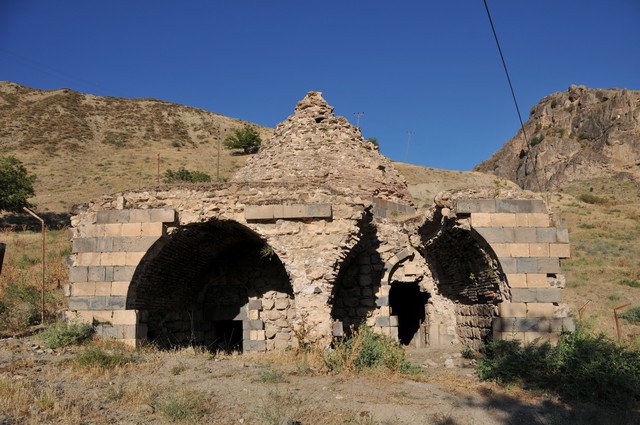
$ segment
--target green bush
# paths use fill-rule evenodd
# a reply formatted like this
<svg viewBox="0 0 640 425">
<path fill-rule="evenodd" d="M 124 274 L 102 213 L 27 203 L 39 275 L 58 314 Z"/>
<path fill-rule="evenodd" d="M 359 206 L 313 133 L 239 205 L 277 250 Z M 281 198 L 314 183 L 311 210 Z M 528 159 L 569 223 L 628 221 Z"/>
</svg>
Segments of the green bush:
<svg viewBox="0 0 640 425">
<path fill-rule="evenodd" d="M 599 404 L 619 408 L 630 408 L 640 399 L 640 351 L 634 350 L 618 345 L 604 335 L 591 335 L 580 329 L 572 334 L 562 335 L 556 347 L 547 344 L 527 344 L 522 347 L 519 341 L 493 340 L 485 346 L 485 357 L 478 362 L 477 370 L 479 377 L 484 380 L 493 380 L 503 385 L 521 383 L 534 388 L 554 391 L 565 399 Z"/>
<path fill-rule="evenodd" d="M 582 201 L 583 202 L 590 204 L 605 204 L 609 202 L 610 201 L 606 198 L 600 197 L 590 194 L 585 194 L 587 193 L 579 195 L 578 199 Z"/>
<path fill-rule="evenodd" d="M 638 306 L 634 306 L 628 309 L 621 314 L 620 315 L 621 318 L 632 324 L 640 324 L 640 305 Z"/>
<path fill-rule="evenodd" d="M 88 324 L 64 321 L 66 322 L 58 322 L 44 330 L 44 331 L 37 336 L 42 340 L 45 347 L 53 349 L 83 342 L 91 338 L 93 331 L 93 327 Z"/>
<path fill-rule="evenodd" d="M 203 172 L 187 170 L 185 167 L 182 167 L 176 171 L 170 169 L 164 172 L 163 177 L 163 181 L 166 183 L 190 182 L 194 183 L 201 182 L 211 182 L 211 177 L 207 174 Z"/>
<path fill-rule="evenodd" d="M 337 371 L 354 371 L 358 372 L 367 369 L 385 368 L 397 372 L 411 374 L 419 373 L 420 368 L 406 360 L 403 348 L 397 341 L 386 336 L 374 333 L 372 329 L 365 325 L 361 325 L 358 330 L 353 331 L 350 337 L 336 343 L 333 351 L 328 354 L 326 361 L 329 369 Z"/>
</svg>

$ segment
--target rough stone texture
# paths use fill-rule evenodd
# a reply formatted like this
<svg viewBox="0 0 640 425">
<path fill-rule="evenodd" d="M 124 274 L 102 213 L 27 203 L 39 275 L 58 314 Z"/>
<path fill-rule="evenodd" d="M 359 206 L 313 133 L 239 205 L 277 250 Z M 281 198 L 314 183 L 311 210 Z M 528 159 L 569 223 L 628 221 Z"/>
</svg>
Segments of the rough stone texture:
<svg viewBox="0 0 640 425">
<path fill-rule="evenodd" d="M 268 182 L 288 183 L 301 182 L 324 187 L 347 188 L 356 196 L 369 200 L 372 196 L 402 204 L 412 204 L 412 200 L 403 177 L 396 170 L 388 159 L 380 155 L 374 145 L 364 140 L 359 130 L 348 122 L 346 118 L 334 115 L 332 106 L 328 105 L 319 92 L 310 92 L 296 106 L 295 113 L 277 126 L 273 136 L 265 142 L 258 153 L 231 180 L 235 182 L 258 180 Z"/>
<path fill-rule="evenodd" d="M 293 345 L 313 343 L 328 346 L 334 336 L 347 336 L 364 322 L 376 331 L 416 346 L 458 343 L 478 345 L 491 335 L 506 336 L 492 329 L 495 317 L 564 318 L 552 304 L 559 302 L 564 281 L 559 272 L 559 257 L 569 252 L 566 233 L 553 227 L 543 202 L 529 193 L 518 191 L 508 193 L 462 192 L 438 194 L 435 208 L 426 215 L 417 214 L 404 182 L 392 166 L 343 117 L 337 117 L 318 93 L 311 93 L 299 103 L 294 114 L 282 123 L 258 155 L 227 184 L 159 188 L 108 195 L 81 208 L 72 219 L 69 306 L 82 321 L 122 312 L 135 321 L 101 326 L 100 335 L 132 342 L 144 337 L 165 347 L 197 343 L 212 349 L 274 350 Z M 499 306 L 506 301 L 523 304 L 523 313 Z"/>
<path fill-rule="evenodd" d="M 530 146 L 525 143 L 521 130 L 489 159 L 476 166 L 476 170 L 492 173 L 515 182 L 524 188 L 540 191 L 560 188 L 573 180 L 622 174 L 640 178 L 640 92 L 626 89 L 589 89 L 584 86 L 571 85 L 566 92 L 555 93 L 544 98 L 532 108 L 530 117 L 524 126 Z"/>
</svg>

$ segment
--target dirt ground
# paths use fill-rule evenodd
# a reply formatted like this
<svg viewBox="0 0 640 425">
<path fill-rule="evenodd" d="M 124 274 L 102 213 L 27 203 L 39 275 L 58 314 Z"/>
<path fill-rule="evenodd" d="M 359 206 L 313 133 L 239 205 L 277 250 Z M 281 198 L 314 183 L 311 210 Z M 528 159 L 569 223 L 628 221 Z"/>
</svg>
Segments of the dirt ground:
<svg viewBox="0 0 640 425">
<path fill-rule="evenodd" d="M 5 338 L 0 340 L 0 424 L 137 424 L 160 423 L 261 424 L 439 424 L 443 425 L 520 424 L 640 424 L 640 412 L 611 412 L 591 406 L 571 406 L 548 394 L 535 393 L 519 388 L 505 388 L 479 381 L 474 372 L 473 361 L 462 358 L 458 349 L 413 349 L 406 352 L 410 360 L 422 366 L 424 373 L 409 377 L 381 371 L 347 375 L 321 373 L 310 359 L 288 353 L 260 355 L 214 355 L 189 349 L 162 352 L 154 349 L 144 349 L 128 353 L 134 361 L 125 365 L 110 368 L 80 367 L 74 361 L 87 347 L 71 347 L 55 350 L 42 348 L 40 340 L 32 336 L 24 338 Z M 118 350 L 107 345 L 103 352 Z"/>
</svg>

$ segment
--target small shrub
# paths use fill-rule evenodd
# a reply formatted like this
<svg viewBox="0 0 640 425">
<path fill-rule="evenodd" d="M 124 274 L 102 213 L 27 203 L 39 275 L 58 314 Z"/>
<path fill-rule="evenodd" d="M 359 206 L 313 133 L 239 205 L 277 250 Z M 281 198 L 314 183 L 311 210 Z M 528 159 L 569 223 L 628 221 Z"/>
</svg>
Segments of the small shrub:
<svg viewBox="0 0 640 425">
<path fill-rule="evenodd" d="M 609 300 L 612 301 L 619 301 L 621 298 L 621 294 L 617 292 L 613 292 L 609 297 Z"/>
<path fill-rule="evenodd" d="M 607 198 L 599 197 L 595 195 L 585 193 L 578 196 L 578 199 L 582 201 L 583 202 L 590 204 L 604 204 L 608 203 L 609 200 Z"/>
<path fill-rule="evenodd" d="M 73 322 L 57 322 L 57 323 L 49 327 L 37 336 L 42 340 L 45 347 L 53 349 L 79 343 L 83 342 L 89 339 L 93 332 L 92 326 L 88 324 Z"/>
<path fill-rule="evenodd" d="M 185 167 L 182 167 L 176 171 L 170 169 L 164 172 L 163 177 L 163 181 L 166 183 L 190 182 L 194 183 L 199 182 L 211 182 L 211 177 L 207 173 L 196 171 L 187 170 Z"/>
<path fill-rule="evenodd" d="M 552 109 L 555 109 L 557 107 L 558 103 L 556 99 L 553 99 L 550 106 L 551 106 Z"/>
<path fill-rule="evenodd" d="M 486 357 L 480 360 L 477 367 L 478 376 L 484 380 L 493 380 L 501 384 L 523 383 L 536 389 L 552 390 L 566 399 L 599 404 L 605 406 L 620 408 L 631 408 L 640 398 L 640 352 L 617 344 L 603 334 L 595 335 L 588 334 L 582 328 L 571 334 L 562 335 L 556 347 L 547 343 L 539 345 L 529 344 L 522 346 L 519 341 L 494 340 L 488 343 L 485 348 Z"/>
<path fill-rule="evenodd" d="M 336 371 L 359 372 L 368 369 L 386 368 L 395 372 L 412 374 L 417 373 L 420 369 L 406 360 L 403 348 L 397 341 L 386 336 L 374 333 L 372 329 L 365 325 L 361 325 L 358 330 L 353 330 L 350 337 L 336 343 L 335 348 L 327 357 L 326 362 L 329 368 Z"/>
<path fill-rule="evenodd" d="M 535 136 L 532 138 L 530 143 L 531 147 L 535 146 L 542 142 L 544 139 L 544 135 L 537 135 L 539 136 Z"/>
<path fill-rule="evenodd" d="M 181 363 L 181 364 L 174 366 L 171 370 L 172 375 L 176 376 L 179 375 L 187 369 L 185 365 Z"/>
<path fill-rule="evenodd" d="M 628 322 L 632 324 L 640 324 L 640 306 L 633 306 L 622 313 L 620 316 L 622 318 Z"/>
<path fill-rule="evenodd" d="M 275 371 L 270 368 L 266 368 L 261 371 L 259 378 L 258 378 L 253 382 L 269 383 L 287 383 L 288 381 L 282 372 L 278 371 Z"/>
<path fill-rule="evenodd" d="M 95 367 L 103 369 L 111 369 L 117 367 L 123 366 L 134 361 L 135 360 L 134 356 L 119 349 L 114 350 L 111 352 L 105 350 L 99 347 L 91 346 L 74 357 L 73 361 L 76 366 L 84 368 L 88 368 Z"/>
<path fill-rule="evenodd" d="M 594 229 L 596 226 L 590 223 L 579 223 L 578 226 L 579 228 L 586 229 Z"/>
<path fill-rule="evenodd" d="M 617 281 L 617 284 L 625 286 L 627 286 L 635 288 L 640 288 L 640 280 L 626 279 L 621 279 Z"/>
<path fill-rule="evenodd" d="M 466 359 L 474 359 L 475 357 L 476 352 L 475 351 L 472 347 L 468 346 L 464 346 L 461 352 L 462 357 Z"/>
<path fill-rule="evenodd" d="M 179 392 L 168 392 L 154 400 L 153 404 L 155 409 L 162 415 L 171 421 L 176 422 L 192 422 L 203 417 L 208 411 L 208 406 L 211 402 L 207 400 L 203 393 L 193 390 L 183 390 Z"/>
</svg>

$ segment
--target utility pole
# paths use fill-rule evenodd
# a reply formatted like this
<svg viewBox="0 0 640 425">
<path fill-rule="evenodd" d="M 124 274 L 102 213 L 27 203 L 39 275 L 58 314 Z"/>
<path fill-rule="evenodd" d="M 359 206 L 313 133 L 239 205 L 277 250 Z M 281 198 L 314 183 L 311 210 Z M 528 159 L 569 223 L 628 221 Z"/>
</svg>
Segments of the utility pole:
<svg viewBox="0 0 640 425">
<path fill-rule="evenodd" d="M 407 142 L 405 158 L 405 163 L 408 163 L 408 159 L 409 147 L 411 139 L 411 138 L 415 133 L 412 131 L 407 131 L 408 138 Z"/>
<path fill-rule="evenodd" d="M 364 112 L 357 112 L 353 114 L 357 117 L 357 127 L 359 131 L 360 129 L 360 119 L 364 114 Z"/>
<path fill-rule="evenodd" d="M 220 127 L 216 125 L 216 136 L 218 140 L 217 147 L 217 182 L 220 182 L 220 162 L 221 148 Z"/>
</svg>

